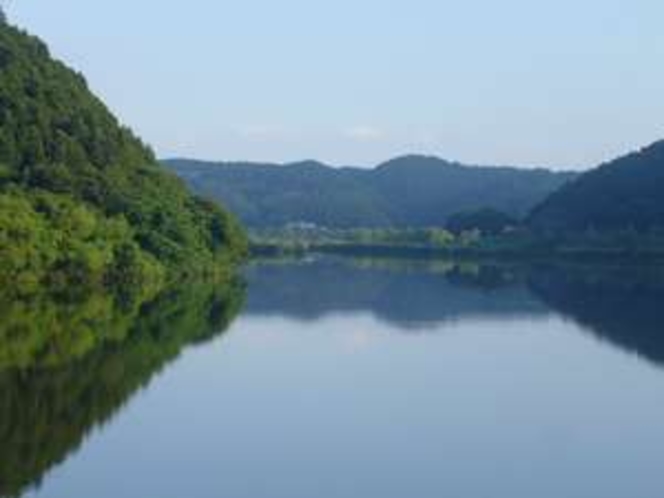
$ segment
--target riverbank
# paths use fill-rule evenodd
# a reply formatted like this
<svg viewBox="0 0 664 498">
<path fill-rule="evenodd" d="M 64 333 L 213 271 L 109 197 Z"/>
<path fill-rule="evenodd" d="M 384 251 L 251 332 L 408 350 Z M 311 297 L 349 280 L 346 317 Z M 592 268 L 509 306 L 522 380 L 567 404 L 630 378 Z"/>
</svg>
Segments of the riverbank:
<svg viewBox="0 0 664 498">
<path fill-rule="evenodd" d="M 407 245 L 331 243 L 307 244 L 251 243 L 250 248 L 251 257 L 288 256 L 299 256 L 316 253 L 358 257 L 381 257 L 411 259 L 496 259 L 514 261 L 536 261 L 559 260 L 588 261 L 608 261 L 627 262 L 631 261 L 664 263 L 664 247 L 640 246 L 588 246 L 543 241 L 537 244 L 480 244 L 469 246 L 452 246 L 442 247 Z"/>
</svg>

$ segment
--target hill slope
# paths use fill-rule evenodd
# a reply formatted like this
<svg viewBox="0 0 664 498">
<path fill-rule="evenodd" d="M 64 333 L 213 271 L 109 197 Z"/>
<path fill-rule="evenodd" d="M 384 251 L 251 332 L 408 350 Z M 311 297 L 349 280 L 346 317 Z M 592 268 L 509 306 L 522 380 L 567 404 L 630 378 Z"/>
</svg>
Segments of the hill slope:
<svg viewBox="0 0 664 498">
<path fill-rule="evenodd" d="M 641 232 L 664 228 L 664 140 L 639 151 L 603 165 L 583 175 L 553 194 L 534 210 L 529 219 L 529 224 L 537 230 L 557 233 L 578 233 L 590 231 L 607 232 L 630 230 Z"/>
<path fill-rule="evenodd" d="M 454 213 L 484 208 L 492 208 L 520 218 L 545 197 L 574 177 L 572 173 L 555 173 L 544 170 L 524 170 L 513 168 L 473 167 L 424 156 L 405 156 L 385 163 L 372 170 L 357 168 L 335 168 L 312 162 L 283 165 L 240 163 L 212 163 L 182 159 L 166 160 L 165 164 L 188 182 L 192 188 L 203 195 L 225 200 L 231 210 L 251 227 L 276 227 L 293 222 L 305 221 L 332 227 L 404 227 L 441 226 Z"/>
<path fill-rule="evenodd" d="M 231 216 L 213 204 L 191 196 L 181 181 L 161 168 L 150 150 L 126 128 L 122 127 L 108 110 L 88 89 L 84 78 L 52 58 L 42 42 L 4 23 L 0 23 L 0 282 L 19 280 L 32 285 L 59 278 L 104 282 L 124 280 L 162 279 L 175 271 L 188 273 L 223 267 L 232 263 L 244 250 L 243 235 Z"/>
</svg>

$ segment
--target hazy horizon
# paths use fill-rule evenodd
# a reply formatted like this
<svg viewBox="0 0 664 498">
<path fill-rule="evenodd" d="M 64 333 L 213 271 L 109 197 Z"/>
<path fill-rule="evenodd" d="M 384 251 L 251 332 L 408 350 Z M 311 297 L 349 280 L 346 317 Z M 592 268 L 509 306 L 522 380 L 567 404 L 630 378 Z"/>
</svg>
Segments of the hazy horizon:
<svg viewBox="0 0 664 498">
<path fill-rule="evenodd" d="M 534 169 L 545 169 L 560 173 L 571 172 L 577 172 L 573 168 L 557 167 L 544 167 L 536 165 L 504 164 L 473 164 L 433 154 L 412 152 L 401 154 L 386 158 L 374 163 L 343 164 L 324 161 L 317 158 L 305 158 L 287 161 L 257 160 L 252 160 L 240 159 L 232 160 L 179 155 L 158 157 L 159 161 L 165 162 L 172 161 L 189 161 L 214 164 L 253 164 L 276 166 L 289 166 L 307 163 L 317 163 L 327 167 L 338 169 L 352 169 L 371 170 L 382 166 L 394 160 L 415 157 L 419 157 L 439 160 L 451 164 L 457 164 L 466 167 L 483 167 L 510 168 L 527 170 Z"/>
<path fill-rule="evenodd" d="M 664 17 L 664 5 L 654 1 L 589 1 L 582 4 L 568 0 L 545 5 L 520 0 L 453 2 L 425 0 L 385 2 L 340 0 L 334 4 L 314 5 L 303 0 L 227 2 L 196 0 L 176 10 L 149 1 L 102 3 L 66 0 L 56 4 L 24 0 L 7 6 L 10 21 L 47 41 L 54 55 L 84 74 L 93 90 L 162 157 L 193 157 L 221 161 L 297 162 L 309 157 L 331 165 L 373 166 L 398 155 L 421 154 L 469 164 L 584 170 L 664 138 L 663 68 L 655 62 L 664 54 L 664 35 L 658 21 Z"/>
</svg>

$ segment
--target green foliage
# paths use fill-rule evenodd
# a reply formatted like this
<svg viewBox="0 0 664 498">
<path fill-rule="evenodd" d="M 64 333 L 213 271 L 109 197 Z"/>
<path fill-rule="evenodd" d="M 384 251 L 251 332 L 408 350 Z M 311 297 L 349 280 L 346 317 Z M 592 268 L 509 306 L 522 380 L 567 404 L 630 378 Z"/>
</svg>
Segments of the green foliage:
<svg viewBox="0 0 664 498">
<path fill-rule="evenodd" d="M 664 142 L 659 142 L 645 149 L 613 161 L 585 174 L 552 195 L 532 212 L 528 221 L 529 225 L 539 233 L 561 236 L 580 236 L 588 243 L 599 234 L 603 237 L 612 236 L 617 240 L 622 239 L 631 232 L 640 236 L 651 235 L 664 229 Z"/>
<path fill-rule="evenodd" d="M 349 229 L 363 227 L 394 228 L 444 226 L 450 215 L 463 210 L 476 210 L 486 206 L 518 218 L 526 214 L 535 205 L 574 176 L 569 173 L 555 173 L 543 170 L 520 170 L 512 168 L 471 167 L 423 156 L 408 156 L 391 161 L 371 170 L 356 168 L 333 168 L 314 162 L 299 163 L 281 166 L 260 164 L 218 164 L 184 160 L 165 161 L 166 165 L 186 180 L 193 189 L 201 194 L 225 201 L 229 207 L 244 223 L 253 228 L 274 228 L 297 222 L 308 222 L 323 227 Z"/>
<path fill-rule="evenodd" d="M 164 267 L 150 254 L 141 250 L 134 238 L 132 228 L 122 216 L 106 217 L 67 196 L 53 194 L 41 191 L 0 193 L 0 282 L 11 287 L 16 294 L 35 291 L 47 279 L 49 284 L 63 287 L 69 284 L 102 286 L 107 283 L 116 281 L 128 274 L 140 284 L 157 286 L 164 282 Z M 128 260 L 126 253 L 130 253 L 134 256 Z"/>
<path fill-rule="evenodd" d="M 5 24 L 0 26 L 0 255 L 0 283 L 17 280 L 28 286 L 65 275 L 70 279 L 103 283 L 153 283 L 177 275 L 221 271 L 242 258 L 247 249 L 243 233 L 231 215 L 220 208 L 190 195 L 181 181 L 158 165 L 151 150 L 124 127 L 88 89 L 84 78 L 51 58 L 45 44 Z"/>
<path fill-rule="evenodd" d="M 294 226 L 281 229 L 267 229 L 253 231 L 251 235 L 253 243 L 259 246 L 276 246 L 286 249 L 300 249 L 304 250 L 324 246 L 382 246 L 401 247 L 442 248 L 451 247 L 455 241 L 455 237 L 448 231 L 438 228 L 419 228 L 403 229 L 373 228 L 343 229 L 301 228 Z"/>
<path fill-rule="evenodd" d="M 485 208 L 474 211 L 466 211 L 454 214 L 449 219 L 446 226 L 448 230 L 455 234 L 459 234 L 470 231 L 479 230 L 482 234 L 491 235 L 497 235 L 502 233 L 506 230 L 518 226 L 518 221 L 510 216 L 494 209 Z"/>
</svg>

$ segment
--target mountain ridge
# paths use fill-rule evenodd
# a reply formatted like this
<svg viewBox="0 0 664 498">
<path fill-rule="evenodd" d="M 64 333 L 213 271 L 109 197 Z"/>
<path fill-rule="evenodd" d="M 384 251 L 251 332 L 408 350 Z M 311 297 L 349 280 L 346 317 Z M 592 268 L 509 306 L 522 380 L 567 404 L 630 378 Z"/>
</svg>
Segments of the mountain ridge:
<svg viewBox="0 0 664 498">
<path fill-rule="evenodd" d="M 533 209 L 527 223 L 536 230 L 554 233 L 577 233 L 598 231 L 602 232 L 634 230 L 643 232 L 655 228 L 664 230 L 664 140 L 660 140 L 633 152 L 628 153 L 587 172 L 554 193 Z"/>
<path fill-rule="evenodd" d="M 388 227 L 417 226 L 442 226 L 450 216 L 462 211 L 485 208 L 494 208 L 520 218 L 545 197 L 578 174 L 568 171 L 555 172 L 542 168 L 528 169 L 500 166 L 470 166 L 432 156 L 412 154 L 397 157 L 379 164 L 372 169 L 353 166 L 333 167 L 317 161 L 309 160 L 291 163 L 219 162 L 183 159 L 163 159 L 163 163 L 187 182 L 193 190 L 205 196 L 224 200 L 229 208 L 250 227 L 274 227 L 302 221 L 324 226 L 347 228 L 363 226 Z"/>
<path fill-rule="evenodd" d="M 159 161 L 166 164 L 176 164 L 185 161 L 194 165 L 210 167 L 236 166 L 285 168 L 292 167 L 322 167 L 335 170 L 372 171 L 402 167 L 402 162 L 408 161 L 429 162 L 432 166 L 449 167 L 458 167 L 471 169 L 506 170 L 521 172 L 545 172 L 555 174 L 567 174 L 573 176 L 579 176 L 585 172 L 572 168 L 556 168 L 530 165 L 484 164 L 468 163 L 456 160 L 451 160 L 439 155 L 420 153 L 404 153 L 374 164 L 376 165 L 334 163 L 310 158 L 288 161 L 232 160 L 217 160 L 198 157 L 189 157 L 185 155 L 176 155 L 159 158 Z"/>
</svg>

